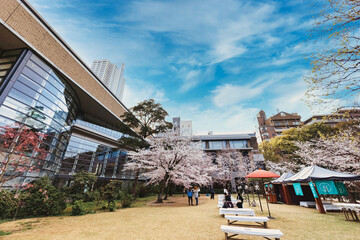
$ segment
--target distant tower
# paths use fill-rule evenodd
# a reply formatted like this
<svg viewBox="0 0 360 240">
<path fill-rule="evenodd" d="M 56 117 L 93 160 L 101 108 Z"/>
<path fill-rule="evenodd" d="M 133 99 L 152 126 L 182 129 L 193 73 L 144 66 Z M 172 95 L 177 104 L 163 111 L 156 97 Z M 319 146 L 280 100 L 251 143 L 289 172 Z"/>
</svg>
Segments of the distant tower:
<svg viewBox="0 0 360 240">
<path fill-rule="evenodd" d="M 124 64 L 122 64 L 122 66 L 120 70 L 119 70 L 115 64 L 113 64 L 108 60 L 94 60 L 92 64 L 91 69 L 93 72 L 117 98 L 121 101 L 123 97 L 123 95 L 125 84 L 125 80 L 123 77 L 124 68 Z"/>
<path fill-rule="evenodd" d="M 180 117 L 174 117 L 173 120 L 173 131 L 176 132 L 180 133 Z"/>
<path fill-rule="evenodd" d="M 174 117 L 173 120 L 173 131 L 178 133 L 182 136 L 192 136 L 192 121 L 188 120 L 184 121 L 181 121 L 180 117 Z"/>
</svg>

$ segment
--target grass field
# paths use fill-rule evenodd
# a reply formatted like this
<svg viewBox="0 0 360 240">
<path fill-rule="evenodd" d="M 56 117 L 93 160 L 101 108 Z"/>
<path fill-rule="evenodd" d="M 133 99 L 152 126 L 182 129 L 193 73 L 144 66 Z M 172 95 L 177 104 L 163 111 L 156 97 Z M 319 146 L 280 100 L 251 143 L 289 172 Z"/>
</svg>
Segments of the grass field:
<svg viewBox="0 0 360 240">
<path fill-rule="evenodd" d="M 68 216 L 26 219 L 4 223 L 0 224 L 0 232 L 13 234 L 0 236 L 0 239 L 25 239 L 43 240 L 56 239 L 62 240 L 71 239 L 154 239 L 219 240 L 224 239 L 224 235 L 220 230 L 220 225 L 226 224 L 226 220 L 218 215 L 217 199 L 211 200 L 204 196 L 199 197 L 199 206 L 187 206 L 187 199 L 180 196 L 171 198 L 163 204 L 152 203 L 154 197 L 139 200 L 133 208 L 120 209 L 115 212 L 107 212 L 77 216 Z M 282 204 L 270 204 L 272 215 L 277 219 L 269 220 L 269 228 L 280 229 L 285 235 L 280 239 L 298 240 L 310 239 L 321 240 L 353 240 L 360 239 L 360 222 L 345 221 L 342 213 L 319 214 L 315 209 L 309 209 L 296 206 L 290 206 Z M 266 216 L 261 213 L 259 207 L 253 208 L 258 216 Z M 246 237 L 245 239 L 262 239 Z"/>
</svg>

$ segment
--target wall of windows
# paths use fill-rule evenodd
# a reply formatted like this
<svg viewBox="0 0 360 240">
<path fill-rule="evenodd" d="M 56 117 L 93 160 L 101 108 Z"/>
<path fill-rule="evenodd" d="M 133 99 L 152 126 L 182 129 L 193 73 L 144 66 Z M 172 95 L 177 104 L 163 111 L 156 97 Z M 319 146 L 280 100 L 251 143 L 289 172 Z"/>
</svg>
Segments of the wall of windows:
<svg viewBox="0 0 360 240">
<path fill-rule="evenodd" d="M 207 142 L 209 143 L 209 150 L 225 149 L 227 148 L 226 141 L 211 141 Z"/>
<path fill-rule="evenodd" d="M 248 144 L 246 140 L 236 140 L 232 141 L 229 141 L 229 145 L 231 149 L 239 149 L 248 148 Z"/>
<path fill-rule="evenodd" d="M 79 105 L 79 101 L 74 91 L 58 73 L 29 50 L 23 50 L 28 52 L 19 60 L 16 72 L 10 78 L 2 83 L 7 85 L 2 86 L 3 91 L 0 97 L 0 125 L 2 128 L 1 134 L 4 134 L 6 128 L 14 128 L 21 129 L 21 126 L 26 126 L 35 132 L 44 134 L 39 147 L 46 151 L 46 157 L 41 159 L 36 159 L 36 154 L 30 151 L 26 153 L 26 156 L 35 160 L 36 167 L 40 171 L 28 171 L 23 174 L 27 178 L 21 177 L 12 180 L 9 184 L 16 184 L 29 181 L 33 178 L 40 177 L 44 175 L 52 176 L 59 171 L 61 165 L 61 161 L 70 137 L 70 128 L 75 120 L 77 115 Z M 4 164 L 7 158 L 12 154 L 12 147 L 7 147 L 2 144 L 0 153 L 0 164 Z M 13 174 L 9 171 L 6 175 Z"/>
<path fill-rule="evenodd" d="M 78 135 L 73 135 L 70 141 L 63 160 L 59 175 L 72 175 L 78 172 L 83 171 L 95 173 L 97 177 L 129 179 L 130 177 L 130 173 L 122 172 L 123 166 L 126 161 L 127 153 L 126 151 L 120 150 L 95 140 L 91 140 L 85 137 Z"/>
</svg>

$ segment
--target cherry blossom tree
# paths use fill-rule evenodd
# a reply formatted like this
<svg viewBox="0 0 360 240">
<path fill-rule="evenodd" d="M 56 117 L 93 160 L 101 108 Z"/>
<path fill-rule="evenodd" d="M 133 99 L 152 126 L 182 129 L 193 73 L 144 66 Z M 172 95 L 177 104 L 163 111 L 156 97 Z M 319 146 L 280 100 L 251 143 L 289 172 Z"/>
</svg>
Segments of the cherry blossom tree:
<svg viewBox="0 0 360 240">
<path fill-rule="evenodd" d="M 41 145 L 43 141 L 46 137 L 43 133 L 39 133 L 23 125 L 18 124 L 13 126 L 5 126 L 0 129 L 1 133 L 0 146 L 1 146 L 0 159 L 0 190 L 4 185 L 5 183 L 15 178 L 23 176 L 26 172 L 38 171 L 39 161 L 46 158 L 47 153 Z M 24 186 L 11 186 L 17 188 L 26 187 Z"/>
<path fill-rule="evenodd" d="M 220 151 L 217 155 L 216 160 L 218 167 L 219 171 L 217 173 L 215 177 L 218 183 L 222 183 L 225 187 L 231 184 L 233 188 L 236 188 L 235 183 L 235 178 L 244 178 L 249 172 L 253 170 L 254 166 L 253 166 L 248 158 L 242 156 L 241 152 L 234 149 L 227 149 Z"/>
<path fill-rule="evenodd" d="M 270 171 L 281 175 L 281 174 L 289 172 L 296 172 L 302 169 L 306 165 L 300 164 L 297 162 L 294 163 L 294 162 L 288 160 L 286 161 L 281 161 L 277 162 L 269 161 L 265 161 L 266 169 Z"/>
<path fill-rule="evenodd" d="M 140 169 L 144 172 L 143 176 L 151 180 L 147 184 L 160 184 L 157 202 L 162 203 L 162 196 L 166 187 L 169 182 L 179 185 L 186 186 L 196 183 L 200 185 L 207 185 L 211 180 L 210 172 L 204 170 L 204 166 L 209 166 L 212 164 L 210 159 L 205 154 L 198 143 L 191 142 L 190 137 L 180 136 L 173 132 L 166 132 L 151 140 L 149 149 L 143 149 L 136 152 L 135 151 L 129 152 L 130 161 L 125 165 L 124 170 L 133 170 Z"/>
<path fill-rule="evenodd" d="M 347 130 L 338 133 L 337 135 L 329 137 L 321 137 L 310 141 L 304 142 L 297 142 L 296 144 L 299 149 L 295 154 L 299 155 L 306 165 L 316 165 L 332 170 L 354 174 L 360 175 L 360 140 L 358 135 L 352 131 Z"/>
</svg>

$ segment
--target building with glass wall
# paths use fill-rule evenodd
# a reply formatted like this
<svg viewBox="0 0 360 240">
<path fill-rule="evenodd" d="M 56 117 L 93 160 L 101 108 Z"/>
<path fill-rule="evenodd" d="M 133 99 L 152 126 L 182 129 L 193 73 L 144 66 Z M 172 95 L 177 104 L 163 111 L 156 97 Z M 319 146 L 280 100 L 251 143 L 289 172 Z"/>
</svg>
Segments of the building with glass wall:
<svg viewBox="0 0 360 240">
<path fill-rule="evenodd" d="M 237 151 L 251 163 L 252 163 L 255 168 L 259 168 L 264 166 L 263 158 L 258 155 L 260 155 L 258 147 L 256 135 L 255 133 L 243 134 L 219 134 L 219 135 L 209 132 L 209 135 L 196 135 L 192 137 L 194 141 L 200 141 L 202 146 L 203 150 L 209 154 L 216 156 L 217 153 L 223 150 L 232 149 Z"/>
<path fill-rule="evenodd" d="M 95 76 L 84 62 L 25 0 L 17 1 L 8 1 L 0 0 L 0 141 L 0 173 L 6 181 L 3 186 L 12 187 L 23 183 L 30 182 L 39 177 L 48 176 L 55 180 L 59 185 L 68 183 L 72 175 L 80 171 L 94 172 L 101 179 L 132 179 L 131 173 L 122 171 L 123 166 L 126 161 L 127 149 L 119 146 L 119 139 L 123 137 L 131 137 L 138 138 L 137 134 L 123 123 L 119 116 L 128 110 L 114 94 Z"/>
</svg>

